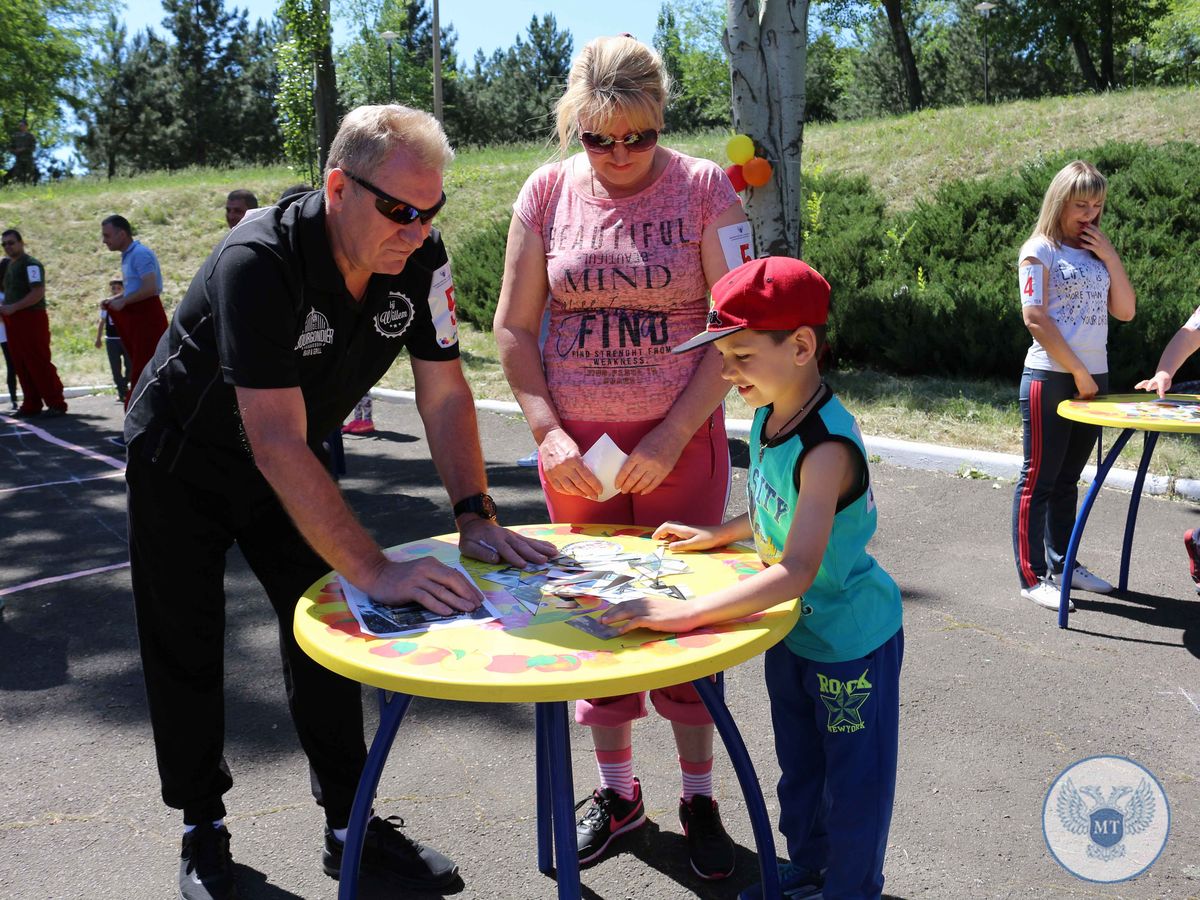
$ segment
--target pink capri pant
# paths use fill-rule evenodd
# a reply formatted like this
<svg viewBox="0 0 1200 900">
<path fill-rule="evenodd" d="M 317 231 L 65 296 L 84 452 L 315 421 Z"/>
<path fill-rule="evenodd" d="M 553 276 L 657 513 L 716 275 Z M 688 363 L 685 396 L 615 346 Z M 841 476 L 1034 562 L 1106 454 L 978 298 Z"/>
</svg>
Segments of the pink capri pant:
<svg viewBox="0 0 1200 900">
<path fill-rule="evenodd" d="M 626 524 L 653 527 L 672 519 L 700 524 L 713 524 L 722 522 L 730 490 L 731 469 L 722 408 L 718 408 L 689 441 L 672 471 L 654 491 L 645 495 L 620 494 L 602 503 L 558 493 L 548 485 L 540 465 L 539 471 L 551 522 Z M 617 727 L 647 715 L 645 692 L 576 702 L 575 718 L 579 725 Z M 662 420 L 621 423 L 566 420 L 561 424 L 584 453 L 605 431 L 626 454 Z M 692 685 L 687 683 L 650 691 L 650 699 L 658 713 L 670 721 L 692 726 L 709 725 L 712 720 Z"/>
</svg>

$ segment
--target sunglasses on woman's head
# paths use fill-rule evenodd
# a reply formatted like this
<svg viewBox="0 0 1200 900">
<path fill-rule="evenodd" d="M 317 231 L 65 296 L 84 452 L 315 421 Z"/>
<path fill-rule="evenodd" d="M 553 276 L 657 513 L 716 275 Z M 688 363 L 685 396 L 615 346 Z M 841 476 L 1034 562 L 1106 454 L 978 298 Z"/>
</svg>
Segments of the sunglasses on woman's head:
<svg viewBox="0 0 1200 900">
<path fill-rule="evenodd" d="M 446 203 L 446 196 L 443 192 L 439 201 L 433 206 L 427 209 L 421 209 L 389 195 L 369 182 L 344 169 L 343 174 L 376 196 L 375 207 L 380 213 L 390 220 L 401 225 L 407 225 L 419 219 L 422 224 L 428 224 Z"/>
<path fill-rule="evenodd" d="M 653 149 L 657 143 L 659 131 L 654 128 L 629 133 L 619 140 L 613 136 L 584 131 L 580 132 L 580 138 L 584 147 L 589 151 L 601 154 L 611 153 L 617 144 L 621 144 L 630 152 L 643 152 Z"/>
</svg>

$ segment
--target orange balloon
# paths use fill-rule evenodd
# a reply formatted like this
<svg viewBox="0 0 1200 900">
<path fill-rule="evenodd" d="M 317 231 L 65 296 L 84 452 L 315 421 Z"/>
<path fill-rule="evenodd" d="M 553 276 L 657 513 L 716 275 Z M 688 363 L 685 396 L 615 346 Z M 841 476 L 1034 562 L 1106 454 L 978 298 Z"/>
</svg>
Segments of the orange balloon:
<svg viewBox="0 0 1200 900">
<path fill-rule="evenodd" d="M 747 184 L 753 187 L 762 187 L 770 181 L 773 171 L 771 164 L 765 159 L 758 157 L 754 157 L 742 165 L 742 175 Z"/>
</svg>

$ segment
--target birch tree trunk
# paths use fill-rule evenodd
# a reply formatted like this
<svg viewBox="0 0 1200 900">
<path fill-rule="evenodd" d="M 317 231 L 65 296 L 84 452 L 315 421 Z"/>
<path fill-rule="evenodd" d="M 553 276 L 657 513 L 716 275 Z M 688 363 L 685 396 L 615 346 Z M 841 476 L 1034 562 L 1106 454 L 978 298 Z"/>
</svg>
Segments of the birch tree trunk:
<svg viewBox="0 0 1200 900">
<path fill-rule="evenodd" d="M 724 39 L 731 67 L 733 124 L 735 132 L 749 135 L 773 168 L 772 180 L 760 188 L 749 188 L 746 210 L 752 226 L 758 254 L 799 257 L 801 246 L 801 152 L 804 114 L 808 0 L 727 0 L 727 26 Z"/>
</svg>

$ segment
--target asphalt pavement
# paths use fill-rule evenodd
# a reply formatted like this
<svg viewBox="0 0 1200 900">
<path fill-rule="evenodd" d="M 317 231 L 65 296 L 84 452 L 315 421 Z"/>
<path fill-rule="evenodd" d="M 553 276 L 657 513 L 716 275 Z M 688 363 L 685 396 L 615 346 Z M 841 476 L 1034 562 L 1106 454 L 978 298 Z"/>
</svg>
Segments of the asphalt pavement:
<svg viewBox="0 0 1200 900">
<path fill-rule="evenodd" d="M 887 896 L 909 898 L 1200 897 L 1200 601 L 1188 576 L 1180 536 L 1200 521 L 1193 503 L 1143 498 L 1128 592 L 1117 597 L 1076 593 L 1070 630 L 1058 630 L 1054 614 L 1019 598 L 1009 535 L 1012 483 L 883 464 L 872 465 L 881 524 L 871 550 L 903 588 L 906 632 L 898 791 L 885 871 Z M 159 797 L 134 630 L 126 556 L 121 450 L 108 440 L 119 430 L 121 409 L 110 394 L 72 399 L 70 416 L 43 422 L 0 419 L 0 516 L 5 562 L 0 581 L 0 836 L 0 898 L 173 898 L 181 820 Z M 416 700 L 400 732 L 379 790 L 378 811 L 403 816 L 408 832 L 458 860 L 464 880 L 456 897 L 551 900 L 556 884 L 536 869 L 533 788 L 533 709 L 527 706 Z M 319 870 L 322 823 L 288 716 L 279 672 L 275 620 L 237 551 L 229 556 L 226 678 L 228 759 L 236 784 L 226 798 L 242 900 L 334 897 L 338 886 Z M 1149 870 L 1130 882 L 1108 885 L 1079 880 L 1053 861 L 1042 838 L 1042 808 L 1048 787 L 1068 764 L 1100 753 L 1128 756 L 1154 772 L 1170 800 L 1171 827 L 1166 849 Z M 725 900 L 758 878 L 749 825 L 729 762 L 719 750 L 715 772 L 722 816 L 740 848 L 737 871 L 724 883 L 706 884 L 690 873 L 677 817 L 678 773 L 668 725 L 653 716 L 635 727 L 635 767 L 644 787 L 651 824 L 582 876 L 587 900 L 702 897 Z M 376 436 L 347 439 L 346 497 L 380 542 L 391 545 L 453 528 L 414 406 L 376 402 Z M 484 411 L 479 417 L 490 482 L 504 521 L 515 525 L 546 519 L 535 471 L 514 464 L 534 447 L 522 419 Z M 773 816 L 776 769 L 761 666 L 758 659 L 727 673 L 728 701 L 754 760 Z M 1095 507 L 1080 556 L 1093 571 L 1115 580 L 1128 494 L 1106 489 Z M 594 771 L 586 734 L 575 728 L 572 753 L 578 797 L 591 791 Z M 744 509 L 746 445 L 735 441 L 734 513 Z M 412 896 L 368 880 L 364 898 Z M 373 725 L 373 692 L 363 691 Z"/>
</svg>

